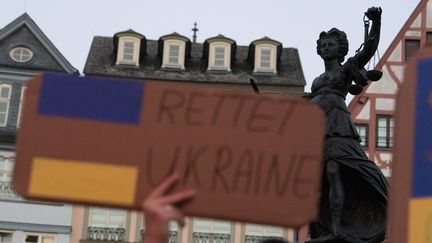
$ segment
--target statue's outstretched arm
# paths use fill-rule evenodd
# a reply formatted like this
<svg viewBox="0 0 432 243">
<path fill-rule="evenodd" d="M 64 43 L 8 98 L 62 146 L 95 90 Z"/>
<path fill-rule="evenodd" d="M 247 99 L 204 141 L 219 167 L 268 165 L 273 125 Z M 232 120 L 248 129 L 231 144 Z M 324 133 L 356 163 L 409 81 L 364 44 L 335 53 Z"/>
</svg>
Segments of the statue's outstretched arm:
<svg viewBox="0 0 432 243">
<path fill-rule="evenodd" d="M 357 64 L 358 68 L 363 68 L 369 61 L 373 56 L 378 47 L 380 37 L 381 19 L 382 9 L 379 7 L 370 7 L 365 14 L 372 22 L 372 26 L 368 36 L 369 36 L 364 44 L 364 48 L 353 57 Z"/>
</svg>

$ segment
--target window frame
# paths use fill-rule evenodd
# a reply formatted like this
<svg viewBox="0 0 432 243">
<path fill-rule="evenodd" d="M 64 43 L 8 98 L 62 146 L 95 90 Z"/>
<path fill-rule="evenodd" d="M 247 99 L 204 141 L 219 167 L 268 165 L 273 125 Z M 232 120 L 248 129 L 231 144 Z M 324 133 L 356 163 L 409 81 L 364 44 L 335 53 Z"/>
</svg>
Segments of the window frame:
<svg viewBox="0 0 432 243">
<path fill-rule="evenodd" d="M 169 45 L 168 46 L 168 59 L 167 64 L 176 66 L 179 65 L 180 65 L 180 50 L 181 48 L 179 44 L 175 44 L 173 43 Z M 174 60 L 176 61 L 171 61 Z M 173 55 L 174 54 L 176 55 Z"/>
<path fill-rule="evenodd" d="M 32 60 L 34 55 L 33 51 L 29 48 L 25 46 L 16 46 L 9 51 L 9 55 L 12 60 L 18 63 L 26 63 Z M 23 52 L 25 51 L 29 53 L 29 57 L 27 59 L 23 59 Z M 16 58 L 15 55 L 18 54 L 20 58 Z M 16 53 L 16 52 L 20 52 L 20 53 Z"/>
<path fill-rule="evenodd" d="M 12 243 L 12 239 L 14 231 L 6 230 L 2 230 L 4 229 L 0 230 L 0 242 L 4 243 L 2 242 L 4 242 L 3 239 L 4 235 L 6 235 L 6 234 L 11 236 L 11 243 Z"/>
<path fill-rule="evenodd" d="M 358 134 L 361 140 L 360 144 L 362 147 L 363 148 L 368 148 L 369 144 L 369 125 L 367 124 L 354 124 Z M 364 128 L 365 130 L 365 138 L 364 141 L 361 135 L 359 128 Z M 364 144 L 361 143 L 364 142 Z"/>
<path fill-rule="evenodd" d="M 255 47 L 255 59 L 254 72 L 257 73 L 265 73 L 276 74 L 277 72 L 277 46 L 272 44 L 257 44 Z M 270 66 L 268 67 L 263 67 L 262 64 L 263 63 L 262 56 L 262 51 L 265 50 L 270 50 Z"/>
<path fill-rule="evenodd" d="M 404 58 L 405 62 L 407 62 L 412 59 L 415 55 L 421 48 L 421 43 L 420 39 L 417 39 L 414 38 L 410 39 L 405 39 L 404 42 Z M 418 46 L 417 50 L 408 54 L 407 49 L 409 48 L 408 45 L 409 42 L 414 43 L 414 42 L 418 44 Z"/>
<path fill-rule="evenodd" d="M 130 65 L 139 66 L 139 62 L 140 44 L 141 40 L 139 38 L 132 36 L 121 36 L 123 37 L 119 37 L 118 45 L 117 60 L 116 65 Z M 132 52 L 132 58 L 131 60 L 127 60 L 124 58 L 126 53 L 125 54 L 125 50 L 127 50 L 126 44 L 128 43 L 133 43 Z"/>
<path fill-rule="evenodd" d="M 232 234 L 234 227 L 231 221 L 203 218 L 199 218 L 195 217 L 193 220 L 192 229 L 193 232 L 201 233 L 220 234 L 228 234 L 232 235 Z M 207 227 L 203 225 L 203 223 L 207 223 L 208 225 L 208 229 Z M 226 227 L 225 229 L 223 228 Z"/>
<path fill-rule="evenodd" d="M 226 71 L 230 72 L 231 70 L 231 44 L 224 42 L 220 41 L 217 41 L 209 43 L 209 51 L 208 66 L 208 70 L 222 71 Z M 216 50 L 218 48 L 223 48 L 224 50 L 223 63 L 224 61 L 223 65 L 219 65 L 215 62 L 221 59 L 217 59 Z"/>
<path fill-rule="evenodd" d="M 18 112 L 17 123 L 17 128 L 21 127 L 20 126 L 21 121 L 22 117 L 22 111 L 23 107 L 22 109 L 24 102 L 24 97 L 26 89 L 26 86 L 22 86 L 21 89 L 20 100 Z"/>
<path fill-rule="evenodd" d="M 426 44 L 425 42 L 426 46 L 430 47 L 431 45 L 432 47 L 432 31 L 427 31 L 426 34 Z"/>
<path fill-rule="evenodd" d="M 14 153 L 4 153 L 4 152 L 0 154 L 0 161 L 4 162 L 0 164 L 0 200 L 16 200 L 19 198 L 13 189 L 11 184 L 12 182 L 12 177 L 15 164 L 15 157 Z"/>
<path fill-rule="evenodd" d="M 175 39 L 168 39 L 163 41 L 163 55 L 162 68 L 174 69 L 178 69 L 183 70 L 185 69 L 184 63 L 185 65 L 185 54 L 186 42 L 184 41 L 179 40 Z M 170 48 L 175 45 L 179 47 L 178 54 L 178 63 L 174 63 L 170 62 L 171 56 Z"/>
<path fill-rule="evenodd" d="M 394 145 L 394 117 L 389 115 L 377 115 L 376 118 L 376 146 L 374 146 L 378 149 L 392 149 Z M 379 135 L 379 130 L 380 128 L 379 123 L 381 119 L 385 119 L 386 121 L 386 126 L 384 127 L 386 130 L 385 141 L 386 139 L 385 146 L 381 146 L 380 143 L 379 139 L 381 138 Z"/>
<path fill-rule="evenodd" d="M 283 238 L 284 236 L 284 228 L 282 227 L 267 225 L 262 225 L 256 224 L 249 223 L 245 224 L 245 236 L 247 235 L 252 236 L 271 237 L 279 237 Z"/>
<path fill-rule="evenodd" d="M 53 238 L 53 243 L 56 243 L 57 238 L 55 234 L 44 233 L 36 232 L 24 232 L 23 243 L 29 243 L 29 241 L 26 241 L 26 238 L 29 236 L 36 236 L 38 237 L 38 241 L 35 243 L 43 243 L 43 238 Z"/>
<path fill-rule="evenodd" d="M 12 93 L 12 85 L 3 83 L 4 84 L 0 84 L 0 102 L 5 102 L 6 104 L 6 109 L 4 112 L 0 111 L 0 114 L 5 114 L 4 122 L 3 123 L 0 119 L 0 127 L 6 127 L 8 123 L 9 113 L 11 99 Z M 1 97 L 1 92 L 3 88 L 7 88 L 5 87 L 9 88 L 8 98 Z"/>
<path fill-rule="evenodd" d="M 126 228 L 128 224 L 128 212 L 125 210 L 109 208 L 97 207 L 90 207 L 89 210 L 88 223 L 88 227 L 92 227 L 109 228 L 117 228 L 126 229 Z M 124 221 L 122 227 L 116 226 L 113 227 L 111 220 L 111 215 L 113 211 L 125 212 L 124 213 Z M 97 209 L 103 211 L 104 211 L 106 219 L 105 220 L 105 225 L 103 226 L 95 225 L 93 221 L 94 213 L 95 209 Z"/>
</svg>

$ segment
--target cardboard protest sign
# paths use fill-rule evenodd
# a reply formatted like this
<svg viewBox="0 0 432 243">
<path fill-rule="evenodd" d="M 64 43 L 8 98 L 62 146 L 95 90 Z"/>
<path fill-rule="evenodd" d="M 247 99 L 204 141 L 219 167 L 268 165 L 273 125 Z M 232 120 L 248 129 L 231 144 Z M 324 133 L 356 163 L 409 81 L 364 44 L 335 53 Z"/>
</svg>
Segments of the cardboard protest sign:
<svg viewBox="0 0 432 243">
<path fill-rule="evenodd" d="M 186 214 L 194 216 L 210 217 L 284 226 L 298 226 L 306 223 L 315 217 L 317 211 L 323 142 L 324 116 L 320 109 L 306 101 L 286 97 L 213 89 L 175 83 L 145 80 L 131 80 L 95 77 L 84 78 L 60 74 L 46 73 L 30 81 L 27 89 L 23 118 L 18 138 L 16 167 L 13 182 L 15 189 L 21 194 L 29 198 L 138 209 L 145 196 L 164 178 L 175 171 L 181 176 L 177 190 L 187 188 L 197 188 L 197 198 L 182 207 Z"/>
<path fill-rule="evenodd" d="M 395 132 L 394 163 L 392 173 L 389 217 L 390 215 L 390 243 L 421 243 L 432 242 L 432 49 L 428 49 L 417 56 L 407 67 L 404 82 L 398 94 Z"/>
</svg>

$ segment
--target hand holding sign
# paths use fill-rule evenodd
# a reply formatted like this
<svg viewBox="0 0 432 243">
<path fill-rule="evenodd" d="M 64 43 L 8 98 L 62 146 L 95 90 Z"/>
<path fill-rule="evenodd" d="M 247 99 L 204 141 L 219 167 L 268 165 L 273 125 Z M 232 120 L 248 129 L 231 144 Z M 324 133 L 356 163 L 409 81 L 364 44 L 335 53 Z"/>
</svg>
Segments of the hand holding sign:
<svg viewBox="0 0 432 243">
<path fill-rule="evenodd" d="M 174 174 L 166 179 L 149 194 L 142 204 L 142 209 L 144 213 L 146 227 L 145 227 L 146 231 L 144 235 L 144 242 L 149 243 L 163 243 L 168 242 L 169 222 L 172 220 L 176 221 L 179 225 L 183 226 L 185 223 L 185 216 L 176 205 L 184 203 L 192 199 L 195 195 L 195 190 L 192 189 L 169 194 L 169 192 L 179 179 L 178 175 Z"/>
</svg>

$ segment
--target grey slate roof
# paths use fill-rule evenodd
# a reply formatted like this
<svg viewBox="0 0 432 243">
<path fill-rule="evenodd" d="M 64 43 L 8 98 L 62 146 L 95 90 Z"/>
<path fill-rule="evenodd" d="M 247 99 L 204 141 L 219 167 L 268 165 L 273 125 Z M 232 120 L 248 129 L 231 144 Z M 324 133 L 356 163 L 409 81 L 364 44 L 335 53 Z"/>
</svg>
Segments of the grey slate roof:
<svg viewBox="0 0 432 243">
<path fill-rule="evenodd" d="M 278 67 L 278 74 L 273 75 L 269 74 L 257 74 L 253 73 L 252 60 L 248 60 L 248 46 L 237 46 L 234 60 L 232 60 L 231 66 L 232 72 L 220 71 L 207 71 L 207 61 L 203 56 L 203 44 L 199 43 L 191 43 L 191 58 L 186 58 L 185 65 L 185 70 L 175 70 L 161 69 L 162 58 L 158 53 L 158 41 L 152 40 L 147 40 L 146 51 L 147 55 L 140 61 L 140 66 L 115 65 L 116 53 L 114 53 L 113 38 L 96 36 L 93 40 L 84 69 L 84 74 L 89 75 L 114 76 L 136 78 L 162 80 L 189 81 L 215 83 L 243 83 L 248 84 L 250 78 L 254 78 L 258 84 L 298 86 L 304 86 L 306 82 L 303 73 L 297 49 L 293 48 L 283 48 Z"/>
</svg>

